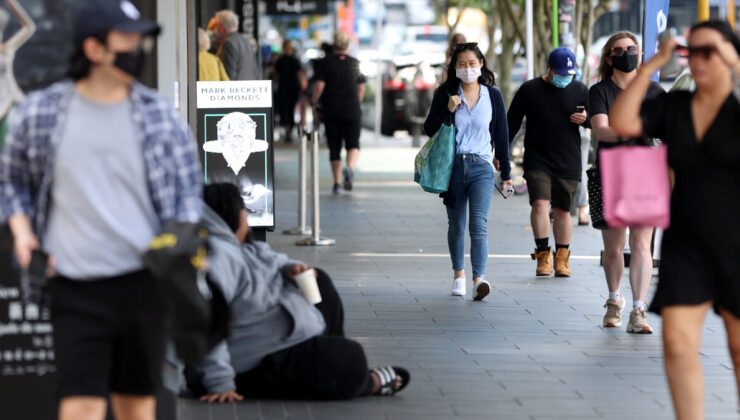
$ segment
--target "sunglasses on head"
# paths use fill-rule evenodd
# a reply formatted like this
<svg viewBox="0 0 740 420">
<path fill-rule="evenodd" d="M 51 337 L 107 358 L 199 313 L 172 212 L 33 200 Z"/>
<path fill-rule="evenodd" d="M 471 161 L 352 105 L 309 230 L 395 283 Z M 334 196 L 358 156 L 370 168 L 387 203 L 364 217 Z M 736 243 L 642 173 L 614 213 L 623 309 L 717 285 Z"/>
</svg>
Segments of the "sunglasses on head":
<svg viewBox="0 0 740 420">
<path fill-rule="evenodd" d="M 684 57 L 698 57 L 704 59 L 709 59 L 714 52 L 716 52 L 716 47 L 712 46 L 676 46 L 676 52 L 679 56 Z"/>
<path fill-rule="evenodd" d="M 466 42 L 468 43 L 463 43 L 456 45 L 455 50 L 456 51 L 460 51 L 466 49 L 473 49 L 477 47 L 478 43 L 476 42 Z"/>
<path fill-rule="evenodd" d="M 630 54 L 637 54 L 639 50 L 637 46 L 636 45 L 632 45 L 625 48 L 623 47 L 615 47 L 611 48 L 612 56 L 620 56 L 624 54 L 626 52 Z"/>
</svg>

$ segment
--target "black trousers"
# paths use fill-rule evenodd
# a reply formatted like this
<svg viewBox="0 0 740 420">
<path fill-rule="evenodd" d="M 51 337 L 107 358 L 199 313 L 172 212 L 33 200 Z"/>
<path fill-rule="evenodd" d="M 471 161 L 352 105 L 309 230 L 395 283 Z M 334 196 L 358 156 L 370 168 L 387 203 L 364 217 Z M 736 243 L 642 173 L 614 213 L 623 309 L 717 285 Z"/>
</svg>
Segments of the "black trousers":
<svg viewBox="0 0 740 420">
<path fill-rule="evenodd" d="M 368 370 L 367 360 L 360 344 L 343 336 L 344 312 L 340 298 L 329 277 L 325 272 L 317 269 L 318 275 L 317 279 L 323 302 L 316 305 L 325 318 L 327 328 L 324 334 L 267 356 L 257 367 L 236 377 L 237 391 L 243 395 L 255 398 L 305 399 L 326 400 L 346 399 L 371 394 L 373 382 Z"/>
</svg>

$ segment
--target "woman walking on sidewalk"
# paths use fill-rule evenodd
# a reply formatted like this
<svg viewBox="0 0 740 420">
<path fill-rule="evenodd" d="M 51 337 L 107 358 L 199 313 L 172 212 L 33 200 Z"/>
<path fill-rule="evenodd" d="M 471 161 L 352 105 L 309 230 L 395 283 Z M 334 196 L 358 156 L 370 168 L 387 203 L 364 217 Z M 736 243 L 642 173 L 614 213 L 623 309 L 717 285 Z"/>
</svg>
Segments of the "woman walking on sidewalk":
<svg viewBox="0 0 740 420">
<path fill-rule="evenodd" d="M 647 146 L 649 139 L 643 138 L 623 139 L 611 128 L 608 113 L 616 97 L 637 75 L 637 68 L 640 61 L 640 50 L 636 36 L 629 31 L 621 31 L 611 36 L 603 48 L 598 72 L 601 80 L 590 88 L 589 94 L 591 115 L 591 125 L 599 142 L 598 150 L 624 145 L 636 145 Z M 652 256 L 650 248 L 653 227 L 630 227 L 629 241 L 631 254 L 629 277 L 633 300 L 633 305 L 626 332 L 651 334 L 653 330 L 647 322 L 646 309 L 646 299 L 652 273 Z M 605 302 L 606 313 L 603 319 L 603 327 L 618 327 L 622 325 L 621 312 L 626 304 L 625 298 L 620 292 L 620 283 L 624 270 L 624 252 L 626 240 L 626 228 L 611 228 L 597 221 L 593 228 L 601 229 L 604 245 L 603 265 L 610 297 Z M 651 82 L 645 98 L 650 99 L 662 94 L 663 90 L 657 82 Z"/>
<path fill-rule="evenodd" d="M 668 144 L 668 162 L 675 172 L 675 184 L 671 199 L 671 227 L 665 231 L 662 243 L 660 279 L 650 310 L 661 314 L 663 321 L 663 340 L 666 371 L 677 419 L 704 419 L 702 367 L 698 355 L 701 344 L 702 327 L 707 312 L 712 306 L 724 319 L 736 380 L 740 388 L 740 261 L 737 257 L 737 239 L 740 235 L 740 195 L 737 190 L 740 183 L 740 101 L 738 97 L 740 90 L 740 41 L 727 22 L 709 21 L 692 26 L 688 40 L 689 45 L 680 49 L 689 54 L 689 65 L 696 84 L 696 92 L 680 91 L 667 93 L 641 103 L 650 85 L 650 75 L 668 63 L 677 47 L 675 40 L 665 41 L 657 55 L 642 67 L 628 87 L 616 100 L 609 115 L 611 126 L 619 135 L 630 137 L 647 136 L 662 138 Z"/>
<path fill-rule="evenodd" d="M 452 261 L 454 276 L 451 294 L 455 296 L 464 296 L 466 292 L 464 265 L 465 233 L 468 201 L 470 217 L 469 228 L 471 240 L 471 258 L 474 282 L 473 287 L 474 300 L 480 300 L 490 293 L 491 286 L 485 279 L 488 254 L 487 222 L 494 186 L 494 162 L 500 170 L 504 184 L 511 185 L 506 112 L 501 91 L 494 87 L 494 74 L 487 68 L 485 58 L 475 42 L 457 45 L 454 50 L 447 70 L 448 78 L 436 91 L 424 127 L 426 134 L 432 137 L 444 122 L 454 122 L 456 129 L 456 153 L 448 191 L 443 195 L 448 217 L 448 245 Z M 492 159 L 494 147 L 496 159 Z"/>
</svg>

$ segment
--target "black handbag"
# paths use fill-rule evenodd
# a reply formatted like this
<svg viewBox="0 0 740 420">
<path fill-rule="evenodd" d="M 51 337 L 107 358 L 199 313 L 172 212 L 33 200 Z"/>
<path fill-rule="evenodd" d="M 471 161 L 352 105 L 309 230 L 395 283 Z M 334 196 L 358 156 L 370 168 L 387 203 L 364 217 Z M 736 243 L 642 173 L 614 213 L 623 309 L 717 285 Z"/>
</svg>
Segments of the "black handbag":
<svg viewBox="0 0 740 420">
<path fill-rule="evenodd" d="M 608 228 L 603 216 L 602 181 L 601 183 L 600 171 L 597 165 L 594 165 L 586 171 L 588 179 L 587 184 L 588 195 L 589 211 L 593 227 L 600 230 L 603 230 Z"/>
<path fill-rule="evenodd" d="M 179 222 L 167 222 L 160 235 L 153 240 L 148 251 L 144 255 L 144 261 L 148 269 L 154 274 L 164 298 L 164 305 L 169 336 L 173 340 L 178 356 L 187 363 L 198 363 L 207 352 L 227 336 L 230 316 L 227 303 L 222 293 L 207 277 L 202 267 L 208 251 L 208 231 L 198 224 Z"/>
</svg>

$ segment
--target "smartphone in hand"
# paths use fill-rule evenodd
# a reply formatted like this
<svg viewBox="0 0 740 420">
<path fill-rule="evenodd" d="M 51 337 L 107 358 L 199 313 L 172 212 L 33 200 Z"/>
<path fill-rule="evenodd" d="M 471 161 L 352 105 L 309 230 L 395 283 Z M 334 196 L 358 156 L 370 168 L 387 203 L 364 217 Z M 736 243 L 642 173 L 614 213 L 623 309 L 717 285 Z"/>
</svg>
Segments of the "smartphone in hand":
<svg viewBox="0 0 740 420">
<path fill-rule="evenodd" d="M 49 259 L 49 255 L 41 250 L 33 250 L 30 263 L 25 273 L 30 283 L 39 287 L 45 287 L 48 281 L 47 276 L 47 268 Z"/>
<path fill-rule="evenodd" d="M 584 105 L 577 105 L 575 111 L 575 113 L 580 113 L 586 110 Z"/>
<path fill-rule="evenodd" d="M 505 199 L 509 198 L 514 192 L 514 188 L 510 185 L 503 185 L 503 183 L 495 183 L 495 187 L 499 192 L 502 196 Z"/>
</svg>

